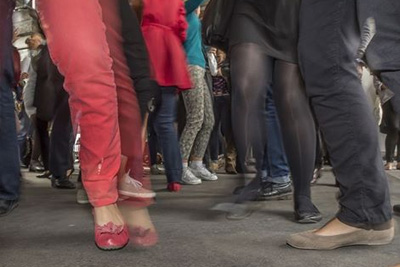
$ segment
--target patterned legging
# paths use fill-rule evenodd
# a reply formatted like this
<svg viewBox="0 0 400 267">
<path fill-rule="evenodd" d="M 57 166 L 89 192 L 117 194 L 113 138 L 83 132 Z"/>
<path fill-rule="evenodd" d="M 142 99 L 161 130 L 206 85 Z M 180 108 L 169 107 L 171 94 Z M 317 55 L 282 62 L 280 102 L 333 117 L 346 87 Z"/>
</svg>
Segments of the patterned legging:
<svg viewBox="0 0 400 267">
<path fill-rule="evenodd" d="M 193 86 L 192 90 L 187 90 L 182 93 L 187 115 L 186 120 L 186 124 L 180 139 L 181 152 L 183 160 L 188 160 L 190 155 L 194 158 L 203 158 L 207 147 L 214 124 L 214 118 L 212 102 L 210 92 L 205 81 L 205 69 L 198 66 L 190 65 L 189 68 Z"/>
</svg>

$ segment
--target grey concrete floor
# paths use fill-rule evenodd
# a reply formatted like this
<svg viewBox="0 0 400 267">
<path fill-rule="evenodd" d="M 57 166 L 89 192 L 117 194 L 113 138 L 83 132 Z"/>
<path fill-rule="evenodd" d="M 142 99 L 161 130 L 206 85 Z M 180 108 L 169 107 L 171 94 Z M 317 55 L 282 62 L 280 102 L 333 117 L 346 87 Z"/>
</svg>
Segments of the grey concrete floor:
<svg viewBox="0 0 400 267">
<path fill-rule="evenodd" d="M 180 193 L 170 193 L 165 191 L 165 178 L 161 176 L 153 177 L 153 185 L 158 194 L 157 203 L 150 208 L 151 214 L 160 235 L 160 243 L 151 249 L 137 249 L 130 247 L 114 252 L 102 252 L 95 247 L 93 239 L 93 223 L 89 206 L 75 204 L 75 191 L 65 191 L 52 189 L 48 180 L 37 179 L 32 173 L 24 173 L 24 179 L 20 206 L 9 216 L 0 219 L 0 267 L 73 266 L 125 266 L 137 267 L 154 266 L 166 267 L 223 266 L 343 266 L 349 267 L 368 266 L 393 266 L 400 263 L 400 238 L 397 237 L 391 245 L 379 247 L 351 247 L 325 252 L 295 250 L 285 245 L 285 239 L 291 233 L 307 230 L 321 225 L 334 216 L 337 208 L 333 175 L 328 171 L 324 171 L 322 180 L 312 190 L 314 201 L 324 216 L 324 221 L 316 225 L 300 225 L 293 222 L 292 208 L 293 204 L 291 200 L 263 202 L 255 213 L 249 218 L 239 221 L 228 221 L 223 214 L 209 210 L 213 205 L 230 199 L 232 190 L 237 185 L 241 184 L 240 178 L 236 176 L 220 175 L 220 180 L 216 182 L 206 182 L 199 186 L 185 186 Z M 400 203 L 400 171 L 391 171 L 390 183 L 393 203 Z"/>
</svg>

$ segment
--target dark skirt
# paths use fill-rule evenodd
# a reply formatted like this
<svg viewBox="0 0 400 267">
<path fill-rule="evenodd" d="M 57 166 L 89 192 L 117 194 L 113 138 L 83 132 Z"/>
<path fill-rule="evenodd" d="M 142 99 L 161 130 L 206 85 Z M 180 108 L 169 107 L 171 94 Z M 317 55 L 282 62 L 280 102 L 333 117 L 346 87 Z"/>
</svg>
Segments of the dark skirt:
<svg viewBox="0 0 400 267">
<path fill-rule="evenodd" d="M 254 43 L 258 44 L 264 48 L 267 54 L 275 58 L 293 63 L 297 63 L 297 46 L 298 40 L 299 12 L 301 0 L 237 0 L 231 24 L 230 39 L 230 47 L 240 43 Z"/>
</svg>

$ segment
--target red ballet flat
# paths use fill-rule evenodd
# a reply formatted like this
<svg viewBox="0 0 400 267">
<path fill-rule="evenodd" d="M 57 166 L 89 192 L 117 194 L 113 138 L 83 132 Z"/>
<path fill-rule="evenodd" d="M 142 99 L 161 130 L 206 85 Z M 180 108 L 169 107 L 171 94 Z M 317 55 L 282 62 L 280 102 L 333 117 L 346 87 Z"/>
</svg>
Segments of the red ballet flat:
<svg viewBox="0 0 400 267">
<path fill-rule="evenodd" d="M 168 191 L 173 192 L 179 192 L 181 190 L 181 186 L 180 184 L 176 182 L 171 182 L 173 183 L 169 183 L 167 187 Z"/>
<path fill-rule="evenodd" d="M 158 242 L 158 235 L 156 231 L 151 231 L 150 229 L 146 229 L 142 227 L 135 227 L 131 229 L 130 234 L 131 234 L 130 239 L 133 245 L 139 247 L 148 248 L 146 247 L 151 247 L 157 244 Z"/>
<path fill-rule="evenodd" d="M 129 234 L 128 229 L 126 225 L 122 225 L 118 226 L 111 222 L 110 222 L 105 225 L 101 226 L 95 224 L 95 242 L 97 247 L 102 250 L 108 251 L 121 249 L 125 247 L 129 241 Z"/>
</svg>

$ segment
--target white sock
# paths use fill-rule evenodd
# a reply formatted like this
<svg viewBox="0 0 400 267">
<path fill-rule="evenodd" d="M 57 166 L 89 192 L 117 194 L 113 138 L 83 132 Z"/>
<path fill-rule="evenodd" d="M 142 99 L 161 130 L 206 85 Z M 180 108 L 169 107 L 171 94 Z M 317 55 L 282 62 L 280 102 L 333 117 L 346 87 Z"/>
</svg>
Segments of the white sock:
<svg viewBox="0 0 400 267">
<path fill-rule="evenodd" d="M 184 169 L 187 169 L 188 167 L 188 162 L 183 162 L 182 164 Z"/>
<path fill-rule="evenodd" d="M 203 162 L 201 161 L 192 161 L 191 163 L 191 167 L 197 169 L 202 168 L 203 166 Z"/>
</svg>

